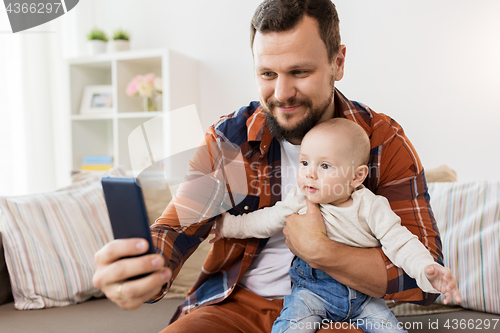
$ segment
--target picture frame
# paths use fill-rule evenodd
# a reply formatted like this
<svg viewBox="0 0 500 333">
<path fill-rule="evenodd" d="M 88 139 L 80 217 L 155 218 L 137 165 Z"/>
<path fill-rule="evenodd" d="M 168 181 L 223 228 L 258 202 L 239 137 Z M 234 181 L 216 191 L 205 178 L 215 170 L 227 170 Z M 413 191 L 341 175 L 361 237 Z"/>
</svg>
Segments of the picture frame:
<svg viewBox="0 0 500 333">
<path fill-rule="evenodd" d="M 86 86 L 84 89 L 80 109 L 80 114 L 89 114 L 104 113 L 108 113 L 113 111 L 113 105 L 114 101 L 112 87 L 111 85 L 94 85 L 92 86 Z"/>
</svg>

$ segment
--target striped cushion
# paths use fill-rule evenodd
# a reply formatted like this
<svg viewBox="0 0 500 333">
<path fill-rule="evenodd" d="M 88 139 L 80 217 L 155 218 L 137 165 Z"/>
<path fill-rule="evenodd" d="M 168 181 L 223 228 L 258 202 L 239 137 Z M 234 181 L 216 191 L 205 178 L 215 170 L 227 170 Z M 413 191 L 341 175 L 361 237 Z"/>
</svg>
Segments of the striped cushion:
<svg viewBox="0 0 500 333">
<path fill-rule="evenodd" d="M 435 183 L 429 184 L 429 191 L 431 198 L 431 203 L 440 231 L 443 244 L 444 263 L 456 277 L 463 300 L 460 305 L 465 308 L 492 313 L 500 314 L 500 181 L 477 181 L 468 183 Z M 440 296 L 437 302 L 442 304 L 443 296 Z"/>
<path fill-rule="evenodd" d="M 75 304 L 93 297 L 101 297 L 103 293 L 92 285 L 92 276 L 95 269 L 93 259 L 94 253 L 113 238 L 99 177 L 96 175 L 55 192 L 28 196 L 4 198 L 0 198 L 0 208 L 4 217 L 0 227 L 2 231 L 7 265 L 10 273 L 15 304 L 16 309 L 35 309 Z M 124 176 L 121 170 L 113 169 L 106 174 L 114 176 Z"/>
</svg>

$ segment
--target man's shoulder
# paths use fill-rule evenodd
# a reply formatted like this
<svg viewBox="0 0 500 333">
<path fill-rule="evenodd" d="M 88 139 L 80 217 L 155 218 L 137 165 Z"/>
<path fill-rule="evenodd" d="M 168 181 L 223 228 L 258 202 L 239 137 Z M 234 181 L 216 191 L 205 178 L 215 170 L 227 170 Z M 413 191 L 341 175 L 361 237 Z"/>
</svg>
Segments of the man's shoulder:
<svg viewBox="0 0 500 333">
<path fill-rule="evenodd" d="M 365 129 L 370 137 L 372 143 L 372 147 L 382 145 L 389 142 L 390 138 L 399 135 L 404 136 L 404 131 L 399 123 L 391 117 L 383 113 L 376 112 L 366 105 L 356 101 L 351 101 L 352 105 L 354 106 L 355 112 L 351 112 L 350 117 Z"/>
<path fill-rule="evenodd" d="M 256 101 L 252 101 L 249 105 L 245 106 L 234 112 L 223 116 L 208 129 L 208 132 L 212 132 L 212 134 L 218 137 L 223 137 L 234 143 L 241 143 L 247 140 L 247 133 L 252 122 L 249 123 L 249 119 L 252 120 L 259 117 L 260 103 Z"/>
</svg>

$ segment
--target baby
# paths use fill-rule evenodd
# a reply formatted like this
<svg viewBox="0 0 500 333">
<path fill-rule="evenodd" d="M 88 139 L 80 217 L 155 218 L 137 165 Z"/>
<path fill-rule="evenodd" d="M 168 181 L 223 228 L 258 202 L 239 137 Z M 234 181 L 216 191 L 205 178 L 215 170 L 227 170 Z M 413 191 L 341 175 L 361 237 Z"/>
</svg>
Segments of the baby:
<svg viewBox="0 0 500 333">
<path fill-rule="evenodd" d="M 400 219 L 392 210 L 386 198 L 374 194 L 362 185 L 369 172 L 367 165 L 370 151 L 370 141 L 364 130 L 358 124 L 346 119 L 336 118 L 320 123 L 308 132 L 301 144 L 297 183 L 285 199 L 273 206 L 240 216 L 225 215 L 217 221 L 215 231 L 216 236 L 211 242 L 223 237 L 230 238 L 267 238 L 284 229 L 287 216 L 295 213 L 304 214 L 306 206 L 306 198 L 319 206 L 326 225 L 327 236 L 332 240 L 355 247 L 377 247 L 381 245 L 384 252 L 395 265 L 404 269 L 407 274 L 416 279 L 418 286 L 427 293 L 445 293 L 445 304 L 452 300 L 461 301 L 460 294 L 450 270 L 436 263 L 431 255 L 418 238 L 401 225 Z M 292 281 L 292 294 L 285 296 L 283 311 L 274 324 L 272 332 L 314 332 L 326 321 L 349 321 L 365 332 L 403 331 L 383 299 L 373 298 L 343 285 L 321 270 L 315 269 L 299 258 L 295 258 L 289 273 Z"/>
</svg>

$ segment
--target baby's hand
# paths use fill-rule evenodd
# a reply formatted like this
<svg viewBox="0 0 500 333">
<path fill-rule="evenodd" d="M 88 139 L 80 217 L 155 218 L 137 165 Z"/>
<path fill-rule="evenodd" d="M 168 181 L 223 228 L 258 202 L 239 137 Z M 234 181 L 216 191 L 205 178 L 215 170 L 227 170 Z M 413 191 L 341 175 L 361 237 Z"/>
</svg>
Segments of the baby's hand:
<svg viewBox="0 0 500 333">
<path fill-rule="evenodd" d="M 451 273 L 450 269 L 437 264 L 433 264 L 426 267 L 424 272 L 426 276 L 434 288 L 444 294 L 445 296 L 444 304 L 447 304 L 454 300 L 457 302 L 461 302 L 461 296 L 457 286 L 456 279 Z"/>
<path fill-rule="evenodd" d="M 210 233 L 216 235 L 211 239 L 209 241 L 210 245 L 211 244 L 223 238 L 224 238 L 224 236 L 222 230 L 223 222 L 224 218 L 227 213 L 222 213 L 222 214 L 216 217 L 214 224 Z"/>
</svg>

